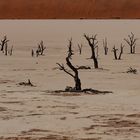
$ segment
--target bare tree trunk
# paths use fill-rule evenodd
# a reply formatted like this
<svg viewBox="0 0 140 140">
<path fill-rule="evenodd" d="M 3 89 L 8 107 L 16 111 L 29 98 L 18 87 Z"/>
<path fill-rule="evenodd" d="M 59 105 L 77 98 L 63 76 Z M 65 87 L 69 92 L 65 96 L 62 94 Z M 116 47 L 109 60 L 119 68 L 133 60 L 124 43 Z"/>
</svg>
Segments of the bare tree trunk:
<svg viewBox="0 0 140 140">
<path fill-rule="evenodd" d="M 132 32 L 129 36 L 128 34 L 128 39 L 124 38 L 126 39 L 124 39 L 129 46 L 130 48 L 130 52 L 131 54 L 135 54 L 136 41 L 139 39 L 135 38 L 135 36 Z"/>
<path fill-rule="evenodd" d="M 130 53 L 133 54 L 133 48 L 134 47 L 130 46 Z"/>
<path fill-rule="evenodd" d="M 115 60 L 119 59 L 117 57 L 117 53 L 118 49 L 114 48 L 116 47 L 114 45 L 112 52 L 113 50 L 114 54 Z"/>
<path fill-rule="evenodd" d="M 121 60 L 121 57 L 123 53 L 124 46 L 121 44 L 119 57 L 118 60 Z"/>
<path fill-rule="evenodd" d="M 32 48 L 31 55 L 33 58 L 34 56 L 34 50 Z"/>
<path fill-rule="evenodd" d="M 92 58 L 94 62 L 94 67 L 95 69 L 98 68 L 98 61 L 96 56 L 95 55 L 95 48 L 93 47 L 91 47 L 92 53 Z"/>
<path fill-rule="evenodd" d="M 122 52 L 121 50 L 118 60 L 121 60 Z"/>
<path fill-rule="evenodd" d="M 0 44 L 1 46 L 1 51 L 4 51 L 4 47 L 5 45 L 9 40 L 8 41 L 6 36 L 4 36 L 3 41 L 2 39 Z"/>
<path fill-rule="evenodd" d="M 78 74 L 78 70 L 72 65 L 69 59 L 69 55 L 67 58 L 66 56 L 66 61 L 68 66 L 72 69 L 75 74 L 74 76 L 75 86 L 75 90 L 81 90 L 81 82 Z"/>
<path fill-rule="evenodd" d="M 108 49 L 107 45 L 108 47 L 107 41 L 106 37 L 103 41 L 104 52 L 106 56 L 108 53 Z"/>
<path fill-rule="evenodd" d="M 79 77 L 78 70 L 78 69 L 74 67 L 70 61 L 71 58 L 72 60 L 71 56 L 74 54 L 72 48 L 72 38 L 69 42 L 68 50 L 69 48 L 68 52 L 68 56 L 66 58 L 66 63 L 70 69 L 74 72 L 74 75 L 72 74 L 67 70 L 65 68 L 63 64 L 62 65 L 58 63 L 57 63 L 60 68 L 60 70 L 62 70 L 74 78 L 75 84 L 74 90 L 79 91 L 81 90 L 81 81 Z"/>
<path fill-rule="evenodd" d="M 43 55 L 44 51 L 46 48 L 46 46 L 45 48 L 42 40 L 40 43 L 41 51 L 41 55 Z"/>
<path fill-rule="evenodd" d="M 98 61 L 96 56 L 95 55 L 95 51 L 93 47 L 92 48 L 92 58 L 94 62 L 94 67 L 95 69 L 98 68 Z"/>
<path fill-rule="evenodd" d="M 133 46 L 133 54 L 135 54 L 135 50 L 136 46 Z"/>
<path fill-rule="evenodd" d="M 98 46 L 98 44 L 97 46 L 98 42 L 96 38 L 97 35 L 96 35 L 93 37 L 94 36 L 90 37 L 85 34 L 84 35 L 84 36 L 88 42 L 89 45 L 91 49 L 92 54 L 91 58 L 93 59 L 94 63 L 94 67 L 95 69 L 99 68 L 98 65 L 97 55 L 95 53 L 95 48 L 99 47 Z"/>
</svg>

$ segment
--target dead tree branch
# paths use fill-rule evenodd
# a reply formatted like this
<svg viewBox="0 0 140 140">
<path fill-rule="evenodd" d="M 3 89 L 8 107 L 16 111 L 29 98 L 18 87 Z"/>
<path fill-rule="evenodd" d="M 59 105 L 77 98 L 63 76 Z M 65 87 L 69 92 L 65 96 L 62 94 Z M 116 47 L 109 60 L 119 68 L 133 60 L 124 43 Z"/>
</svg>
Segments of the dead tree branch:
<svg viewBox="0 0 140 140">
<path fill-rule="evenodd" d="M 124 45 L 121 44 L 119 58 L 118 56 L 118 60 L 121 60 L 121 57 L 123 53 Z"/>
<path fill-rule="evenodd" d="M 44 54 L 44 50 L 47 48 L 44 46 L 44 44 L 42 40 L 38 45 L 38 47 L 36 51 L 36 57 L 40 56 L 38 55 L 43 55 Z"/>
<path fill-rule="evenodd" d="M 117 55 L 118 48 L 117 50 L 114 44 L 113 50 L 112 50 L 114 53 L 115 60 L 118 60 Z"/>
<path fill-rule="evenodd" d="M 121 44 L 120 48 L 119 57 L 117 53 L 119 51 L 115 46 L 115 44 L 112 51 L 114 54 L 115 60 L 121 60 L 121 57 L 123 53 L 124 45 Z"/>
<path fill-rule="evenodd" d="M 71 73 L 67 70 L 66 69 L 62 63 L 62 65 L 58 63 L 56 64 L 58 65 L 60 70 L 62 70 L 69 75 L 74 78 L 75 84 L 74 90 L 79 91 L 81 90 L 81 81 L 79 77 L 78 71 L 72 64 L 70 60 L 71 58 L 72 60 L 72 55 L 74 54 L 72 48 L 72 40 L 73 39 L 69 40 L 68 52 L 68 56 L 66 58 L 66 63 L 69 68 L 75 73 L 73 74 Z"/>
<path fill-rule="evenodd" d="M 98 48 L 98 42 L 96 36 L 97 38 L 97 35 L 90 37 L 85 34 L 84 35 L 85 39 L 87 40 L 89 45 L 91 49 L 92 54 L 91 58 L 93 59 L 94 63 L 94 67 L 95 69 L 98 68 L 98 59 L 97 61 L 98 53 L 97 55 L 95 49 Z"/>
<path fill-rule="evenodd" d="M 5 37 L 1 40 L 0 46 L 1 44 L 1 51 L 4 51 L 4 48 L 5 44 L 10 40 L 7 40 L 7 36 L 3 36 Z"/>
<path fill-rule="evenodd" d="M 127 40 L 125 37 L 124 39 L 129 46 L 130 48 L 130 52 L 131 54 L 135 54 L 136 42 L 138 39 L 134 37 L 136 36 L 131 32 L 130 36 L 129 34 Z"/>
</svg>

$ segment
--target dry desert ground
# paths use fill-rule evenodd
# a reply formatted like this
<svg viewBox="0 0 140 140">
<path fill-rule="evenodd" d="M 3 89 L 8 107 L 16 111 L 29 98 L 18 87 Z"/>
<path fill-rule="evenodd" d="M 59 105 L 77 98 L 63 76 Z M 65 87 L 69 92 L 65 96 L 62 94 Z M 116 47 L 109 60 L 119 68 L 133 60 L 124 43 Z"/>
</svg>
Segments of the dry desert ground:
<svg viewBox="0 0 140 140">
<path fill-rule="evenodd" d="M 139 21 L 78 21 L 1 21 L 0 23 L 1 35 L 1 39 L 5 33 L 10 41 L 9 42 L 9 47 L 12 43 L 13 47 L 13 56 L 5 56 L 1 51 L 0 56 L 0 140 L 139 140 L 140 138 L 140 40 L 137 41 L 137 45 L 136 54 L 129 54 L 129 48 L 123 40 L 132 30 L 138 38 L 140 38 L 139 25 Z M 74 82 L 72 78 L 64 72 L 57 69 L 57 62 L 62 63 L 66 66 L 65 58 L 67 54 L 68 39 L 73 37 L 73 45 L 74 55 L 71 60 L 74 65 L 82 65 L 92 67 L 88 70 L 79 70 L 79 74 L 81 79 L 82 88 L 91 88 L 104 91 L 105 90 L 111 91 L 114 93 L 96 95 L 78 94 L 67 93 L 53 94 L 52 91 L 57 90 L 63 90 L 67 86 L 73 86 Z M 89 58 L 91 54 L 90 48 L 83 37 L 83 32 L 89 34 L 98 34 L 99 44 L 99 55 L 98 60 L 100 69 L 94 69 L 92 60 L 86 58 Z M 31 57 L 31 50 L 36 48 L 37 44 L 40 40 L 44 40 L 44 43 L 47 48 L 44 52 L 44 56 L 35 57 Z M 113 52 L 111 52 L 114 42 L 118 48 L 121 42 L 125 44 L 124 53 L 122 56 L 122 60 L 114 60 Z M 104 55 L 102 44 L 102 39 L 106 36 L 109 42 L 109 51 L 107 56 Z M 18 83 L 27 81 L 29 78 L 35 86 L 29 86 L 19 85 Z M 125 73 L 130 66 L 137 69 L 137 74 L 129 73 Z M 77 43 L 83 43 L 82 55 L 79 55 Z"/>
</svg>

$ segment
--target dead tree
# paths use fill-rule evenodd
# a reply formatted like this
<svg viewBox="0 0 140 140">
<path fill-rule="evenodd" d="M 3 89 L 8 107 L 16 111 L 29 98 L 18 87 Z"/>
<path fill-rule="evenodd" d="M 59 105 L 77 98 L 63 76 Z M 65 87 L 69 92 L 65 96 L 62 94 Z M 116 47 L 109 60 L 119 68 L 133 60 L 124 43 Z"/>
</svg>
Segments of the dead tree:
<svg viewBox="0 0 140 140">
<path fill-rule="evenodd" d="M 106 37 L 103 41 L 103 46 L 105 55 L 109 54 L 108 53 L 108 45 Z"/>
<path fill-rule="evenodd" d="M 130 52 L 131 54 L 135 54 L 136 42 L 138 39 L 134 37 L 136 36 L 131 32 L 130 36 L 129 34 L 127 40 L 125 37 L 124 39 L 129 46 L 130 48 Z"/>
<path fill-rule="evenodd" d="M 115 60 L 121 60 L 121 57 L 123 53 L 124 45 L 121 44 L 120 48 L 119 57 L 117 53 L 118 51 L 118 49 L 116 49 L 115 44 L 112 51 L 114 54 Z"/>
<path fill-rule="evenodd" d="M 114 54 L 115 60 L 118 60 L 117 55 L 118 48 L 117 50 L 114 44 L 113 50 L 112 50 Z"/>
<path fill-rule="evenodd" d="M 44 44 L 42 40 L 39 45 L 40 47 L 39 46 L 40 50 L 40 55 L 43 55 L 44 51 L 46 48 L 45 46 L 44 48 Z"/>
<path fill-rule="evenodd" d="M 43 55 L 44 51 L 46 48 L 44 45 L 43 41 L 41 41 L 38 45 L 38 47 L 36 51 L 36 55 L 38 58 L 39 55 Z"/>
<path fill-rule="evenodd" d="M 83 45 L 81 44 L 82 45 L 78 44 L 79 52 L 80 56 L 82 53 L 82 49 Z"/>
<path fill-rule="evenodd" d="M 7 36 L 3 36 L 5 37 L 1 40 L 0 46 L 1 44 L 1 51 L 4 51 L 4 48 L 5 44 L 10 40 L 7 40 Z"/>
<path fill-rule="evenodd" d="M 123 53 L 124 45 L 121 44 L 119 58 L 118 56 L 118 60 L 121 60 L 121 57 Z"/>
<path fill-rule="evenodd" d="M 137 74 L 137 69 L 130 67 L 129 68 L 126 72 L 126 73 L 130 73 Z"/>
<path fill-rule="evenodd" d="M 70 73 L 64 66 L 65 65 L 57 63 L 57 65 L 58 65 L 60 70 L 62 70 L 69 75 L 74 78 L 75 85 L 74 90 L 77 91 L 81 91 L 81 80 L 80 80 L 78 71 L 72 64 L 70 60 L 71 58 L 72 60 L 72 55 L 74 54 L 72 48 L 72 40 L 73 39 L 69 40 L 68 52 L 68 56 L 66 58 L 66 63 L 69 68 L 74 72 L 74 74 Z"/>
<path fill-rule="evenodd" d="M 28 81 L 29 82 L 20 82 L 19 85 L 30 86 L 34 86 L 31 82 L 29 78 Z"/>
<path fill-rule="evenodd" d="M 98 46 L 98 42 L 96 38 L 97 36 L 97 35 L 90 37 L 85 34 L 84 35 L 84 36 L 88 42 L 89 45 L 91 49 L 92 54 L 91 59 L 93 59 L 94 63 L 94 67 L 95 69 L 98 68 L 98 63 L 97 56 L 99 55 L 97 55 L 95 50 Z"/>
</svg>

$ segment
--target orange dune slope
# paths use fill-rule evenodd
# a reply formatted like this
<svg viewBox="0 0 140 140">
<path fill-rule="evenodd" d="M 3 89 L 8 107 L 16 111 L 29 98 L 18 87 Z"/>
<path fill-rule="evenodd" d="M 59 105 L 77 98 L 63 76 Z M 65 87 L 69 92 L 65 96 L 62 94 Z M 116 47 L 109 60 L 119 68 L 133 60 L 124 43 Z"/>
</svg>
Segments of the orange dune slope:
<svg viewBox="0 0 140 140">
<path fill-rule="evenodd" d="M 89 19 L 110 19 L 114 18 L 129 19 L 135 19 L 140 18 L 140 0 L 0 0 L 0 19 L 78 19 L 82 18 Z"/>
</svg>

